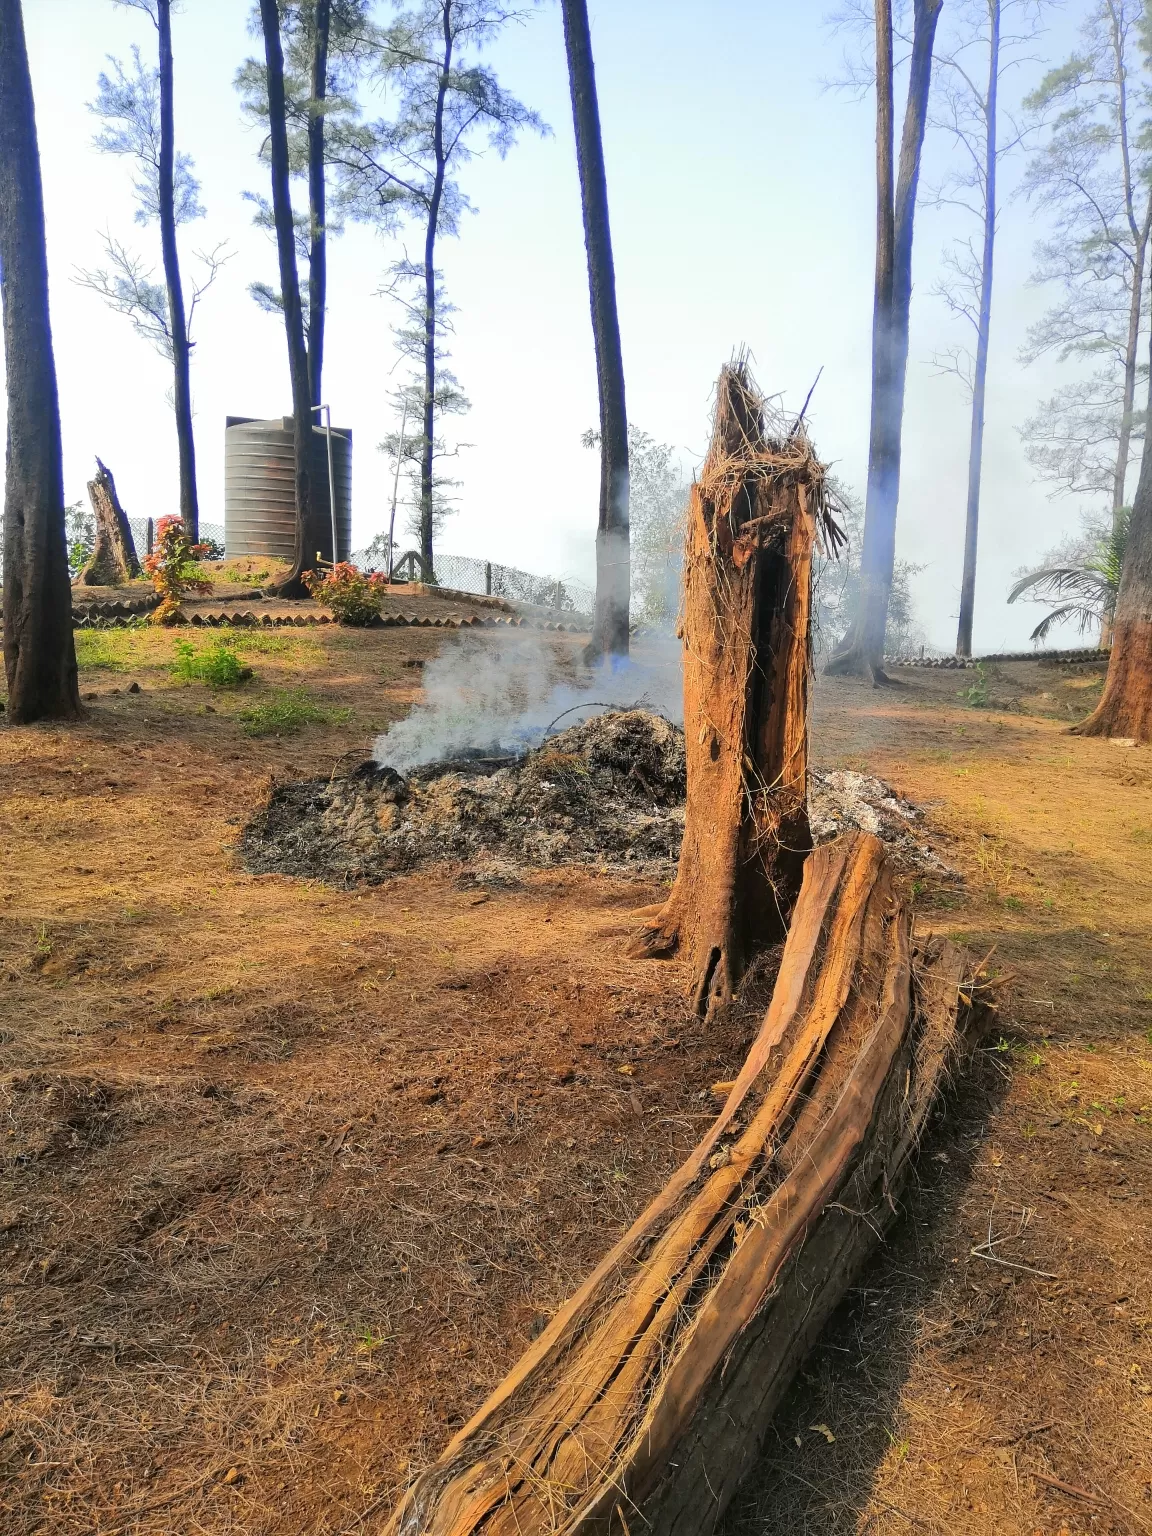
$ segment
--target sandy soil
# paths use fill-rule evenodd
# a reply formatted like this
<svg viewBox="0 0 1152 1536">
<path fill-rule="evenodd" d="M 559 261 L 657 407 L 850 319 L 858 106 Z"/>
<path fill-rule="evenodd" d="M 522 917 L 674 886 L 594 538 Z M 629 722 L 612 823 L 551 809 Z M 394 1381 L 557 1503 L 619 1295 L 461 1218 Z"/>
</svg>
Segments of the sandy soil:
<svg viewBox="0 0 1152 1536">
<path fill-rule="evenodd" d="M 80 726 L 0 732 L 0 1160 L 0 1525 L 6 1533 L 359 1532 L 378 1529 L 396 1485 L 437 1450 L 691 1145 L 710 1111 L 709 1083 L 731 1076 L 756 1017 L 757 999 L 719 1029 L 689 1019 L 676 966 L 623 960 L 628 910 L 660 892 L 591 872 L 542 872 L 491 895 L 460 887 L 449 868 L 350 891 L 241 870 L 232 843 L 273 778 L 314 776 L 365 754 L 372 736 L 418 697 L 420 666 L 443 642 L 432 632 L 324 630 L 234 637 L 256 679 L 230 693 L 172 682 L 168 670 L 180 632 L 106 631 L 81 636 L 88 717 Z M 728 1531 L 1152 1531 L 1152 1336 L 1148 1273 L 1152 1155 L 1152 775 L 1145 752 L 1067 737 L 1060 723 L 1089 707 L 1100 672 L 1012 665 L 990 670 L 974 709 L 972 675 L 910 671 L 892 694 L 838 682 L 818 689 L 815 754 L 822 765 L 866 768 L 929 809 L 932 838 L 965 883 L 919 891 L 923 920 L 987 952 L 1014 977 L 1000 1029 L 955 1089 L 894 1239 L 853 1294 L 792 1395 Z"/>
</svg>

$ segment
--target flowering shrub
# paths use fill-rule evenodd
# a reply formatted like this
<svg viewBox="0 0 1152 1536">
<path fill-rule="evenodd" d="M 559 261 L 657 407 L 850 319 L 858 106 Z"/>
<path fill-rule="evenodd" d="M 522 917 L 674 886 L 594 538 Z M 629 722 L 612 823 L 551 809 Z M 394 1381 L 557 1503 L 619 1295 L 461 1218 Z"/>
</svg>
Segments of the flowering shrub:
<svg viewBox="0 0 1152 1536">
<path fill-rule="evenodd" d="M 388 583 L 383 573 L 363 573 L 351 562 L 340 562 L 326 571 L 305 573 L 303 579 L 309 591 L 315 600 L 330 608 L 340 623 L 359 626 L 370 624 L 380 613 L 386 594 Z"/>
<path fill-rule="evenodd" d="M 150 616 L 152 623 L 166 625 L 178 622 L 180 613 L 180 599 L 187 592 L 211 593 L 213 584 L 202 577 L 197 561 L 208 553 L 209 545 L 191 543 L 182 520 L 177 516 L 166 516 L 157 522 L 154 549 L 144 560 L 144 567 L 162 601 Z"/>
</svg>

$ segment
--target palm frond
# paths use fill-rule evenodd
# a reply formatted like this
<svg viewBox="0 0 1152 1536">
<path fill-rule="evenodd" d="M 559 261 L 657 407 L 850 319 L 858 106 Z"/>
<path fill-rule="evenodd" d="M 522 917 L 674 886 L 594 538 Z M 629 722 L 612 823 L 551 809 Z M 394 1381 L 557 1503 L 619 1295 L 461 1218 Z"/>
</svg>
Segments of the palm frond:
<svg viewBox="0 0 1152 1536">
<path fill-rule="evenodd" d="M 1083 633 L 1100 622 L 1101 615 L 1099 609 L 1085 603 L 1066 603 L 1050 611 L 1035 628 L 1029 638 L 1034 642 L 1044 641 L 1054 626 L 1073 619 L 1077 620 L 1079 632 Z"/>
<path fill-rule="evenodd" d="M 1086 602 L 1102 602 L 1109 592 L 1109 581 L 1093 564 L 1076 565 L 1052 565 L 1039 568 L 1019 578 L 1010 591 L 1008 597 L 1010 604 L 1027 592 L 1032 600 L 1051 598 L 1074 597 Z"/>
</svg>

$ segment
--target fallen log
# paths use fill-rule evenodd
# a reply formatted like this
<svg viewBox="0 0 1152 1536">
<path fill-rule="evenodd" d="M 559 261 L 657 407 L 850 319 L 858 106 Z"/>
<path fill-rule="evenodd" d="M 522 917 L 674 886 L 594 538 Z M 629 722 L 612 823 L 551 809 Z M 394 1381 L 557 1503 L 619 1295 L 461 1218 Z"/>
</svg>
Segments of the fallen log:
<svg viewBox="0 0 1152 1536">
<path fill-rule="evenodd" d="M 755 950 L 782 938 L 800 885 L 803 862 L 812 845 L 807 814 L 809 640 L 813 552 L 818 534 L 834 549 L 842 536 L 828 508 L 824 473 L 800 420 L 773 419 L 742 358 L 721 370 L 711 444 L 698 481 L 690 488 L 681 632 L 684 643 L 684 718 L 689 789 L 682 849 L 675 884 L 664 907 L 651 911 L 630 952 L 637 958 L 678 957 L 687 962 L 697 1010 L 701 1015 L 729 1000 Z"/>
<path fill-rule="evenodd" d="M 770 1007 L 721 1113 L 694 1152 L 435 1463 L 415 1479 L 386 1527 L 393 1536 L 604 1536 L 642 1529 L 657 1536 L 690 1536 L 714 1526 L 748 1466 L 798 1365 L 892 1219 L 904 1176 L 943 1079 L 964 1041 L 974 1006 L 961 951 L 939 938 L 913 938 L 910 914 L 897 896 L 882 843 L 855 832 L 809 855 Z"/>
<path fill-rule="evenodd" d="M 121 586 L 142 575 L 128 519 L 119 501 L 113 476 L 110 470 L 97 458 L 97 475 L 86 484 L 95 517 L 95 537 L 93 553 L 75 580 L 77 585 Z"/>
</svg>

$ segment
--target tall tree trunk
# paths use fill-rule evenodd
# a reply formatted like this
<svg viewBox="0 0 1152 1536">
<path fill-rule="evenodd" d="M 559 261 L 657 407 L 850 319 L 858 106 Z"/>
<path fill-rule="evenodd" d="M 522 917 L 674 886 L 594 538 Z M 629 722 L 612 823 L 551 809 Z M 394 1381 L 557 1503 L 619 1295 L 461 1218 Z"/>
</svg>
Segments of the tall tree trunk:
<svg viewBox="0 0 1152 1536">
<path fill-rule="evenodd" d="M 435 407 L 437 364 L 437 306 L 435 252 L 447 164 L 444 141 L 444 114 L 454 47 L 453 0 L 441 0 L 443 31 L 442 67 L 437 92 L 433 133 L 435 167 L 432 192 L 428 206 L 424 259 L 424 349 L 423 438 L 421 454 L 420 524 L 421 555 L 429 571 L 434 570 L 434 501 Z"/>
<path fill-rule="evenodd" d="M 308 134 L 310 242 L 309 271 L 309 309 L 307 343 L 311 404 L 315 407 L 321 405 L 326 311 L 326 186 L 324 152 L 325 128 L 324 106 L 326 99 L 328 51 L 332 0 L 315 0 L 313 52 Z"/>
<path fill-rule="evenodd" d="M 986 122 L 984 184 L 984 227 L 975 366 L 973 384 L 969 468 L 963 567 L 956 654 L 971 657 L 978 538 L 987 371 L 997 208 L 996 195 L 998 82 L 1001 22 L 1001 0 L 989 0 L 989 74 L 985 108 Z"/>
<path fill-rule="evenodd" d="M 1145 447 L 1128 533 L 1114 620 L 1111 653 L 1102 697 L 1095 711 L 1072 732 L 1079 735 L 1129 738 L 1144 742 L 1152 741 L 1152 452 Z M 1149 417 L 1152 421 L 1152 369 L 1150 365 Z"/>
<path fill-rule="evenodd" d="M 7 451 L 4 513 L 3 642 L 10 722 L 21 725 L 44 719 L 73 719 L 81 714 L 72 623 L 65 523 L 59 403 L 51 333 L 43 198 L 34 104 L 20 0 L 0 0 L 0 271 L 7 395 Z"/>
<path fill-rule="evenodd" d="M 763 401 L 740 359 L 721 372 L 712 442 L 698 482 L 692 486 L 685 555 L 684 636 L 684 708 L 688 785 L 685 827 L 676 881 L 665 905 L 651 913 L 631 949 L 635 958 L 680 957 L 688 966 L 696 1010 L 702 1014 L 730 999 L 751 957 L 783 935 L 811 841 L 807 813 L 807 721 L 812 561 L 817 522 L 823 515 L 823 471 L 801 429 L 775 439 L 766 436 Z"/>
<path fill-rule="evenodd" d="M 284 579 L 267 589 L 282 597 L 306 596 L 301 573 L 314 567 L 316 552 L 323 549 L 332 539 L 315 514 L 311 492 L 312 421 L 309 373 L 298 275 L 290 189 L 283 56 L 277 0 L 259 0 L 265 47 L 273 208 L 292 389 L 295 444 L 296 534 L 293 567 Z"/>
<path fill-rule="evenodd" d="M 600 420 L 601 477 L 597 543 L 597 577 L 595 614 L 591 650 L 594 655 L 627 655 L 629 646 L 630 552 L 629 527 L 629 474 L 627 412 L 603 148 L 586 0 L 562 0 L 562 8 L 588 267 L 591 311 L 596 357 Z"/>
<path fill-rule="evenodd" d="M 174 139 L 174 75 L 171 28 L 171 0 L 157 0 L 157 22 L 159 35 L 160 135 L 158 182 L 158 209 L 173 355 L 175 412 L 179 463 L 180 514 L 192 542 L 198 541 L 198 500 L 190 384 L 190 350 L 176 235 L 174 179 L 175 156 Z"/>
<path fill-rule="evenodd" d="M 913 44 L 894 209 L 891 203 L 891 0 L 876 0 L 877 54 L 877 151 L 878 219 L 876 288 L 874 304 L 872 402 L 868 476 L 859 604 L 855 620 L 825 668 L 829 674 L 853 673 L 870 677 L 875 685 L 888 682 L 881 665 L 894 566 L 896 524 L 899 496 L 902 422 L 908 349 L 914 214 L 931 79 L 932 51 L 942 0 L 915 0 Z M 886 273 L 884 238 L 891 218 L 890 266 Z"/>
</svg>

